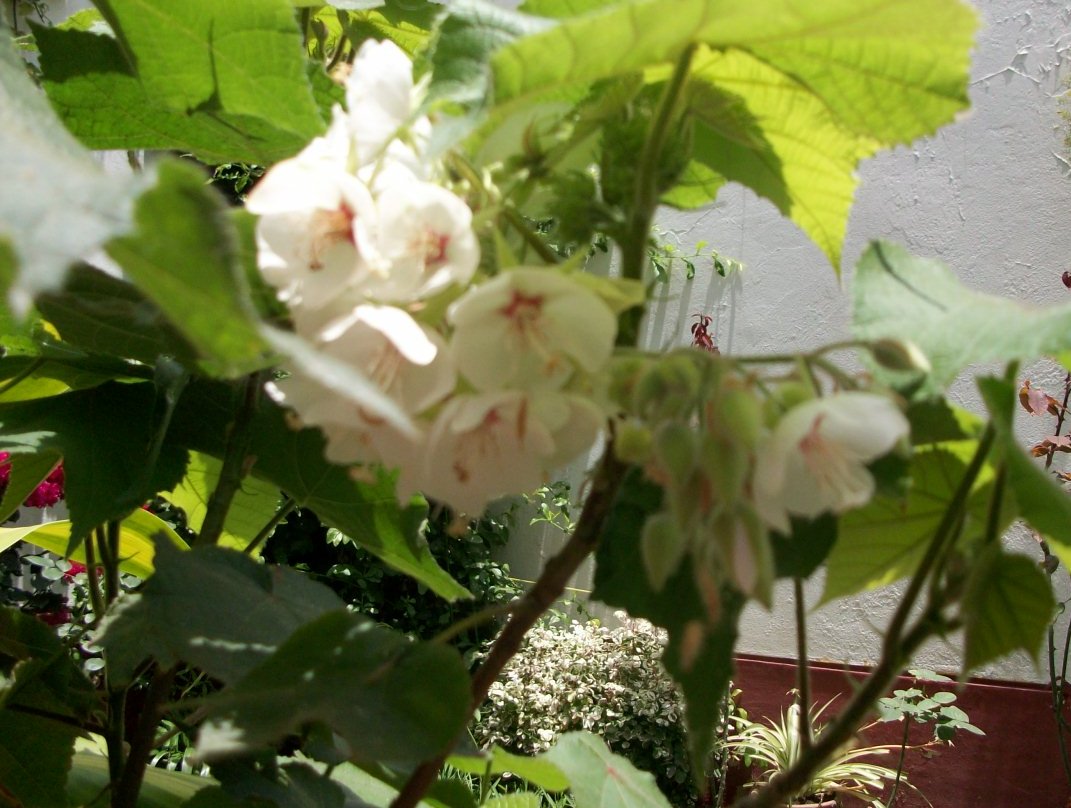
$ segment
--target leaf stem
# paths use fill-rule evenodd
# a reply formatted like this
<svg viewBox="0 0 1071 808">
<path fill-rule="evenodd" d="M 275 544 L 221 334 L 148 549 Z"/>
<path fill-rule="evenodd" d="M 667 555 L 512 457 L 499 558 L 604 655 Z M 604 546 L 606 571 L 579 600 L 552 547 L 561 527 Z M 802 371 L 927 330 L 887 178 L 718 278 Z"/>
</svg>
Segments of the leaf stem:
<svg viewBox="0 0 1071 808">
<path fill-rule="evenodd" d="M 580 565 L 595 549 L 623 479 L 626 467 L 615 456 L 611 441 L 605 449 L 575 531 L 561 551 L 548 561 L 536 582 L 526 594 L 514 603 L 510 619 L 493 644 L 483 662 L 473 675 L 470 688 L 471 698 L 468 712 L 470 717 L 483 702 L 489 689 L 507 663 L 518 651 L 526 633 L 546 610 L 557 600 Z M 425 762 L 416 768 L 391 804 L 391 808 L 414 808 L 433 782 L 448 753 L 444 752 L 435 758 Z"/>
<path fill-rule="evenodd" d="M 806 612 L 802 579 L 798 576 L 793 578 L 795 606 L 795 617 L 797 636 L 797 684 L 801 709 L 799 713 L 799 734 L 802 752 L 806 753 L 812 746 L 812 735 L 810 715 L 810 676 L 807 643 L 807 635 Z"/>
<path fill-rule="evenodd" d="M 259 402 L 260 392 L 264 377 L 262 372 L 256 372 L 247 378 L 243 396 L 234 420 L 231 425 L 219 478 L 207 504 L 206 511 L 201 530 L 194 543 L 212 545 L 217 543 L 222 532 L 227 514 L 243 479 L 247 475 L 250 465 L 249 449 L 252 438 L 252 424 Z"/>
<path fill-rule="evenodd" d="M 129 749 L 122 774 L 115 786 L 112 801 L 112 808 L 137 808 L 138 796 L 152 751 L 155 745 L 154 739 L 156 727 L 163 712 L 162 706 L 170 692 L 177 670 L 177 665 L 165 670 L 157 669 L 146 692 L 145 702 L 139 713 L 135 729 L 130 739 Z"/>
<path fill-rule="evenodd" d="M 243 553 L 249 554 L 258 549 L 261 544 L 272 534 L 277 526 L 297 507 L 297 503 L 296 499 L 292 497 L 288 497 L 280 506 L 272 517 L 258 533 L 243 549 Z"/>
<path fill-rule="evenodd" d="M 516 210 L 508 206 L 501 210 L 506 219 L 522 237 L 528 245 L 532 247 L 542 260 L 551 265 L 559 264 L 559 257 L 540 236 L 531 229 Z"/>
<path fill-rule="evenodd" d="M 680 53 L 672 74 L 663 91 L 649 128 L 639 160 L 632 202 L 622 241 L 622 276 L 627 279 L 642 280 L 647 256 L 647 245 L 658 201 L 658 169 L 671 127 L 678 114 L 697 44 L 689 43 Z M 637 306 L 622 313 L 617 344 L 624 345 L 636 345 L 639 335 L 639 327 L 645 307 Z"/>
<path fill-rule="evenodd" d="M 429 642 L 435 644 L 445 644 L 455 637 L 471 628 L 505 614 L 510 614 L 514 608 L 514 602 L 502 604 L 494 604 L 471 614 L 455 622 L 434 636 Z"/>
</svg>

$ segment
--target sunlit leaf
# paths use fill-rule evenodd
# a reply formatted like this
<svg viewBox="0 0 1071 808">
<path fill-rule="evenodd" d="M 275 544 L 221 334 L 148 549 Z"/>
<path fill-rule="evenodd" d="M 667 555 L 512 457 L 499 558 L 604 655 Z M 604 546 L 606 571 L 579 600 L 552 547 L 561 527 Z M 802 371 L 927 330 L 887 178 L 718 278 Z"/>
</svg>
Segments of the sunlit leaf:
<svg viewBox="0 0 1071 808">
<path fill-rule="evenodd" d="M 626 758 L 612 753 L 600 737 L 590 732 L 573 732 L 562 735 L 546 753 L 546 757 L 565 773 L 570 782 L 572 796 L 577 808 L 669 808 L 669 802 L 656 785 L 654 775 L 637 769 Z"/>
</svg>

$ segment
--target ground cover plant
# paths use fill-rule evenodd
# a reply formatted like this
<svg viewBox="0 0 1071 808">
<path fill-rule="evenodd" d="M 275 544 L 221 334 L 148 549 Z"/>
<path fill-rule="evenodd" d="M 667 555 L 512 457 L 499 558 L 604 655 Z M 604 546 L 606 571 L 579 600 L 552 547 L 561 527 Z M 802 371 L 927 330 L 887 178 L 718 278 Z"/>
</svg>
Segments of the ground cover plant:
<svg viewBox="0 0 1071 808">
<path fill-rule="evenodd" d="M 907 578 L 874 670 L 817 738 L 800 718 L 798 758 L 740 806 L 779 806 L 851 737 L 923 641 L 963 630 L 965 673 L 1018 648 L 1036 653 L 1055 609 L 1048 577 L 1029 559 L 1005 552 L 999 538 L 1013 519 L 1026 520 L 1062 562 L 1071 559 L 1071 503 L 1013 435 L 1017 362 L 1043 356 L 1071 362 L 1071 307 L 1037 310 L 965 289 L 945 266 L 875 242 L 855 267 L 852 338 L 797 356 L 723 356 L 711 341 L 659 355 L 636 344 L 651 288 L 651 228 L 657 205 L 704 206 L 726 181 L 747 184 L 793 220 L 838 267 L 858 162 L 882 149 L 931 133 L 962 111 L 975 14 L 954 0 L 761 0 L 530 0 L 516 13 L 477 0 L 356 2 L 98 0 L 95 8 L 53 28 L 32 23 L 17 41 L 36 63 L 30 70 L 6 35 L 0 42 L 0 168 L 12 193 L 0 194 L 0 277 L 5 299 L 0 367 L 0 445 L 11 467 L 0 513 L 5 518 L 62 462 L 69 520 L 4 532 L 5 545 L 25 538 L 85 565 L 89 635 L 105 666 L 86 675 L 53 629 L 17 608 L 0 610 L 0 799 L 23 807 L 75 805 L 474 805 L 473 793 L 438 777 L 444 763 L 491 777 L 509 771 L 548 792 L 569 790 L 574 804 L 667 805 L 653 782 L 587 732 L 567 734 L 536 758 L 456 746 L 490 687 L 584 560 L 595 556 L 595 598 L 667 631 L 663 663 L 682 691 L 693 771 L 703 771 L 729 680 L 740 612 L 749 600 L 769 605 L 778 577 L 800 581 L 825 566 L 827 600 Z M 349 610 L 337 593 L 296 569 L 259 558 L 274 529 L 300 507 L 447 603 L 472 596 L 427 550 L 428 498 L 475 519 L 497 497 L 531 492 L 599 445 L 568 540 L 522 597 L 469 614 L 420 641 Z M 946 402 L 942 391 L 964 369 L 979 361 L 1007 365 L 1006 373 L 977 379 L 987 414 L 971 415 Z M 177 729 L 188 734 L 211 779 L 150 768 Z M 475 671 L 449 642 L 475 625 L 509 617 Z M 186 513 L 185 534 L 140 506 L 161 496 Z M 611 278 L 584 271 L 588 254 L 612 246 L 621 261 Z M 127 150 L 133 174 L 104 171 L 89 149 Z M 215 684 L 210 694 L 179 687 L 202 676 Z M 841 355 L 858 358 L 869 372 L 846 372 Z M 804 664 L 799 701 L 811 704 Z"/>
</svg>

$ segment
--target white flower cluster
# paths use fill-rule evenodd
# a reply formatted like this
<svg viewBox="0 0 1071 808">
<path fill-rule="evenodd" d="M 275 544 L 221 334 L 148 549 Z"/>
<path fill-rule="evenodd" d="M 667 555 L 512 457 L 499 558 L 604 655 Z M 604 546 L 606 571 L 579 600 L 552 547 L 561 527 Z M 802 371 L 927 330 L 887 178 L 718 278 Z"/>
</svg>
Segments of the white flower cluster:
<svg viewBox="0 0 1071 808">
<path fill-rule="evenodd" d="M 391 42 L 367 42 L 359 51 L 346 87 L 347 110 L 336 107 L 330 129 L 295 157 L 275 165 L 250 194 L 246 207 L 258 216 L 258 261 L 264 276 L 289 307 L 296 332 L 329 359 L 366 378 L 406 416 L 412 428 L 383 417 L 381 402 L 297 365 L 268 392 L 295 410 L 303 423 L 319 427 L 327 438 L 326 457 L 338 463 L 376 463 L 400 470 L 399 496 L 418 490 L 475 516 L 493 497 L 532 490 L 547 481 L 551 472 L 593 444 L 605 420 L 603 412 L 581 393 L 584 379 L 607 363 L 613 348 L 617 320 L 601 298 L 552 268 L 511 268 L 479 284 L 480 247 L 468 204 L 447 187 L 443 167 L 426 154 L 432 123 L 419 112 L 423 89 L 413 81 L 411 60 Z M 444 294 L 454 296 L 464 290 L 437 320 L 429 313 L 444 310 L 431 302 Z"/>
</svg>

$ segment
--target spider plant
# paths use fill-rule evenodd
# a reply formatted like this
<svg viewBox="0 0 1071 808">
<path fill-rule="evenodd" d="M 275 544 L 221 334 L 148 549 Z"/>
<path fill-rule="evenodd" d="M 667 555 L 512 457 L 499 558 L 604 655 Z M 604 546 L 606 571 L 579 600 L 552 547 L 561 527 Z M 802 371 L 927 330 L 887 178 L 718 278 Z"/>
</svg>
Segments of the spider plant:
<svg viewBox="0 0 1071 808">
<path fill-rule="evenodd" d="M 858 748 L 845 747 L 812 775 L 811 779 L 790 798 L 789 805 L 836 800 L 839 806 L 842 797 L 851 796 L 867 803 L 874 808 L 887 808 L 882 798 L 886 786 L 898 781 L 918 793 L 916 788 L 894 769 L 872 762 L 868 758 L 878 757 L 899 749 L 899 745 L 877 745 Z M 800 706 L 797 702 L 781 713 L 780 720 L 767 719 L 765 724 L 734 717 L 737 729 L 727 740 L 729 750 L 740 755 L 746 765 L 757 767 L 760 775 L 745 787 L 758 787 L 793 765 L 801 755 L 803 745 L 800 730 Z M 833 701 L 819 707 L 813 706 L 808 713 L 812 738 L 818 738 L 825 727 L 817 721 Z"/>
</svg>

